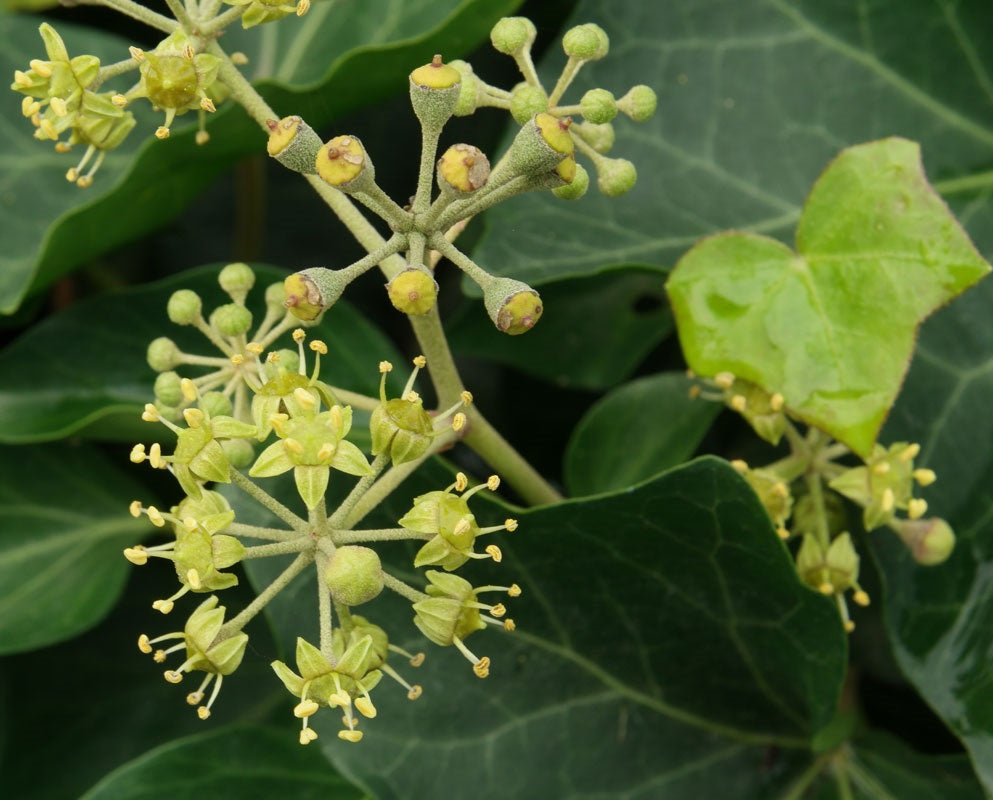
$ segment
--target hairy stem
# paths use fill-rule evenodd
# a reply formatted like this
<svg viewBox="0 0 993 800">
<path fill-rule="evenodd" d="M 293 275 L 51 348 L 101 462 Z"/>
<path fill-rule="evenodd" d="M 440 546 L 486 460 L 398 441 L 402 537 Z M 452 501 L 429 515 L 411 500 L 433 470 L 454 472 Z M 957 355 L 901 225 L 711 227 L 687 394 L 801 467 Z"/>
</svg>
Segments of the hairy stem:
<svg viewBox="0 0 993 800">
<path fill-rule="evenodd" d="M 230 475 L 233 484 L 248 494 L 296 531 L 303 531 L 307 529 L 308 523 L 266 492 L 259 487 L 251 480 L 235 468 L 231 468 Z"/>
<path fill-rule="evenodd" d="M 412 602 L 418 602 L 429 598 L 429 595 L 419 591 L 410 586 L 401 580 L 384 571 L 383 574 L 385 587 L 399 594 Z"/>
<path fill-rule="evenodd" d="M 222 626 L 218 636 L 223 639 L 239 631 L 255 616 L 312 561 L 314 557 L 312 552 L 301 552 L 288 567 L 247 606 L 236 616 Z"/>
<path fill-rule="evenodd" d="M 131 0 L 79 0 L 79 5 L 100 5 L 110 8 L 160 31 L 170 34 L 180 27 L 179 23 L 174 20 L 150 10 L 144 6 Z"/>
<path fill-rule="evenodd" d="M 233 522 L 225 528 L 223 532 L 229 534 L 240 537 L 250 538 L 280 542 L 284 542 L 297 537 L 298 532 L 293 530 L 282 530 Z"/>
<path fill-rule="evenodd" d="M 247 548 L 242 556 L 243 560 L 299 553 L 313 546 L 313 541 L 310 536 L 304 535 L 290 540 L 255 546 Z"/>
</svg>

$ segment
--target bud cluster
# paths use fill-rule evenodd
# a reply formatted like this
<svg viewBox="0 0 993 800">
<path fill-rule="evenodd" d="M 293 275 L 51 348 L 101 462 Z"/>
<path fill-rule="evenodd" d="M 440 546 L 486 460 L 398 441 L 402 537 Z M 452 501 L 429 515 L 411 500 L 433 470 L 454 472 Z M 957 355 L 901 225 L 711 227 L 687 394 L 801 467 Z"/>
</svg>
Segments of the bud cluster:
<svg viewBox="0 0 993 800">
<path fill-rule="evenodd" d="M 393 644 L 383 628 L 351 610 L 374 601 L 387 588 L 410 602 L 414 626 L 435 644 L 456 647 L 470 662 L 477 677 L 487 676 L 490 662 L 467 649 L 465 638 L 488 625 L 514 630 L 503 604 L 480 601 L 483 593 L 521 594 L 518 586 L 476 586 L 450 573 L 471 560 L 502 561 L 502 550 L 494 543 L 477 552 L 476 538 L 517 528 L 515 519 L 481 528 L 468 501 L 483 488 L 495 492 L 501 481 L 495 476 L 472 488 L 462 472 L 448 488 L 418 496 L 394 528 L 365 530 L 355 527 L 369 509 L 369 498 L 381 499 L 406 476 L 396 468 L 415 464 L 453 442 L 467 423 L 463 410 L 473 399 L 466 391 L 452 408 L 429 414 L 413 386 L 426 360 L 420 355 L 400 396 L 392 396 L 386 382 L 393 365 L 381 361 L 379 397 L 366 397 L 322 381 L 322 357 L 329 355 L 328 345 L 297 328 L 291 332 L 296 349 L 269 349 L 299 321 L 283 307 L 281 283 L 266 289 L 266 314 L 258 327 L 246 302 L 256 276 L 246 264 L 230 264 L 219 273 L 219 283 L 231 300 L 205 315 L 202 298 L 191 290 L 174 291 L 166 305 L 173 323 L 196 328 L 221 352 L 221 356 L 186 355 L 170 339 L 156 339 L 149 348 L 148 361 L 160 373 L 155 383 L 156 402 L 146 404 L 141 419 L 164 426 L 163 439 L 134 445 L 130 460 L 172 473 L 185 496 L 167 511 L 134 500 L 129 511 L 170 536 L 166 543 L 128 547 L 123 555 L 138 567 L 155 558 L 172 561 L 180 587 L 151 606 L 166 615 L 189 593 L 209 595 L 190 615 L 181 631 L 139 638 L 139 649 L 161 664 L 174 651 L 185 650 L 185 661 L 164 673 L 167 681 L 178 684 L 190 672 L 205 672 L 202 684 L 186 698 L 203 720 L 209 716 L 224 678 L 237 670 L 247 647 L 246 623 L 308 567 L 317 571 L 319 595 L 314 613 L 321 630 L 317 644 L 298 638 L 295 670 L 278 660 L 271 667 L 297 701 L 293 714 L 303 721 L 299 739 L 304 745 L 318 737 L 309 720 L 321 707 L 340 708 L 344 715 L 339 738 L 354 743 L 362 738 L 358 720 L 377 716 L 370 694 L 384 675 L 399 683 L 413 700 L 422 693 L 386 661 L 396 653 L 418 667 L 424 659 Z M 237 585 L 236 565 L 247 559 L 290 555 L 294 560 L 251 604 L 229 620 L 215 593 Z M 373 546 L 377 541 L 421 541 L 412 566 L 441 568 L 427 571 L 424 592 L 388 572 Z M 279 528 L 240 523 L 227 497 L 237 489 L 270 511 Z M 270 494 L 258 481 L 292 471 L 298 499 L 286 506 Z M 336 472 L 359 478 L 343 502 L 333 509 L 327 504 L 327 490 Z M 352 440 L 353 407 L 369 414 L 370 460 Z M 181 377 L 178 368 L 203 374 Z M 154 646 L 173 640 L 177 642 L 163 650 Z"/>
</svg>

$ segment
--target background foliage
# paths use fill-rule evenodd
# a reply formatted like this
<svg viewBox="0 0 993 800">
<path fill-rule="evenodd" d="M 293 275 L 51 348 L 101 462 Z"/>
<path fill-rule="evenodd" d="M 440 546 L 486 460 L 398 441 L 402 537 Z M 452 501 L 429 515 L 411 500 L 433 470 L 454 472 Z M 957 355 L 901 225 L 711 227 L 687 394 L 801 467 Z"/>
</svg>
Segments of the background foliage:
<svg viewBox="0 0 993 800">
<path fill-rule="evenodd" d="M 920 463 L 939 473 L 927 501 L 957 529 L 959 544 L 949 563 L 922 569 L 886 530 L 858 538 L 875 604 L 856 617 L 856 634 L 846 638 L 832 604 L 800 583 L 760 504 L 734 471 L 716 457 L 684 463 L 695 452 L 766 458 L 738 420 L 688 400 L 663 288 L 668 269 L 698 238 L 730 228 L 791 241 L 805 196 L 825 164 L 845 146 L 893 135 L 919 141 L 927 174 L 987 259 L 993 250 L 993 8 L 970 0 L 690 0 L 661 3 L 585 1 L 525 4 L 549 46 L 568 25 L 595 20 L 611 35 L 611 56 L 582 74 L 577 89 L 651 84 L 660 96 L 660 114 L 640 127 L 620 121 L 617 153 L 638 164 L 640 183 L 620 201 L 592 193 L 574 205 L 527 195 L 488 212 L 474 256 L 484 267 L 534 283 L 546 298 L 547 315 L 529 336 L 502 339 L 449 274 L 442 294 L 452 342 L 482 409 L 532 461 L 576 499 L 520 514 L 521 531 L 506 541 L 504 570 L 526 588 L 515 610 L 519 631 L 488 641 L 494 675 L 480 683 L 446 653 L 432 652 L 420 676 L 426 692 L 418 703 L 386 702 L 358 748 L 324 734 L 321 749 L 296 746 L 287 698 L 266 664 L 286 655 L 293 605 L 273 608 L 274 629 L 257 620 L 245 664 L 228 686 L 206 729 L 133 647 L 170 577 L 152 566 L 135 576 L 118 551 L 145 533 L 124 509 L 135 495 L 169 503 L 175 495 L 126 462 L 153 373 L 143 364 L 146 340 L 169 332 L 164 299 L 181 284 L 209 293 L 208 262 L 250 259 L 280 270 L 347 263 L 358 250 L 296 178 L 262 162 L 262 136 L 236 108 L 215 115 L 209 148 L 195 148 L 190 129 L 113 155 L 87 193 L 62 181 L 67 162 L 33 140 L 11 92 L 0 115 L 0 305 L 5 311 L 0 381 L 0 795 L 14 797 L 320 797 L 818 798 L 841 797 L 834 775 L 843 771 L 856 798 L 977 798 L 993 792 L 993 593 L 993 460 L 991 283 L 984 282 L 924 323 L 910 371 L 881 439 L 921 441 Z M 238 45 L 253 57 L 250 73 L 280 113 L 301 113 L 326 135 L 347 130 L 362 136 L 391 195 L 404 198 L 413 184 L 419 138 L 405 101 L 405 74 L 438 50 L 450 58 L 471 52 L 516 1 L 318 2 L 303 25 L 268 25 Z M 326 321 L 338 382 L 368 392 L 380 358 L 398 359 L 412 345 L 369 278 Z M 59 26 L 71 50 L 121 58 L 127 44 L 154 45 L 144 31 L 82 8 L 73 17 L 105 28 Z M 0 13 L 0 58 L 8 75 L 38 53 L 37 17 Z M 470 140 L 492 153 L 506 137 L 504 118 L 484 111 L 445 130 L 449 141 Z M 487 47 L 469 57 L 492 83 L 513 82 L 510 64 Z M 539 68 L 556 74 L 563 59 L 555 44 Z M 382 513 L 405 511 L 400 497 Z"/>
</svg>

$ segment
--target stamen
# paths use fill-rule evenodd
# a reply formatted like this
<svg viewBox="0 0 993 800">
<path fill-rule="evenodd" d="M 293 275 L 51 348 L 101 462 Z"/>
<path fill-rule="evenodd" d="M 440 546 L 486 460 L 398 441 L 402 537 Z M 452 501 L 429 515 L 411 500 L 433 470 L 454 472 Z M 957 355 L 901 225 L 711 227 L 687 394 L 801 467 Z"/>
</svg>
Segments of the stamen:
<svg viewBox="0 0 993 800">
<path fill-rule="evenodd" d="M 167 467 L 167 461 L 162 457 L 161 446 L 159 443 L 153 443 L 150 448 L 148 457 L 149 459 L 150 466 L 155 469 L 161 469 Z"/>
<path fill-rule="evenodd" d="M 899 459 L 903 461 L 911 461 L 919 455 L 921 448 L 918 443 L 911 443 L 898 455 Z"/>
<path fill-rule="evenodd" d="M 733 396 L 729 402 L 730 407 L 737 412 L 742 413 L 746 410 L 746 406 L 747 402 L 745 396 L 738 394 Z"/>
<path fill-rule="evenodd" d="M 122 551 L 126 559 L 133 564 L 140 566 L 147 565 L 148 555 L 143 546 L 139 545 L 132 548 L 126 548 Z"/>
<path fill-rule="evenodd" d="M 784 405 L 784 398 L 782 394 L 777 392 L 770 396 L 770 408 L 776 412 L 780 411 Z"/>
<path fill-rule="evenodd" d="M 890 471 L 890 463 L 887 461 L 882 461 L 873 465 L 872 470 L 874 474 L 879 475 L 884 475 Z"/>
<path fill-rule="evenodd" d="M 264 347 L 259 343 L 255 342 L 251 342 L 246 345 L 246 350 L 256 356 L 260 356 L 264 351 Z"/>
<path fill-rule="evenodd" d="M 46 79 L 52 77 L 52 70 L 48 62 L 43 61 L 39 59 L 33 59 L 28 62 L 31 70 L 41 77 Z"/>
<path fill-rule="evenodd" d="M 317 406 L 317 401 L 311 393 L 302 387 L 299 387 L 294 390 L 293 395 L 304 410 L 309 411 L 313 410 Z"/>
<path fill-rule="evenodd" d="M 498 603 L 489 608 L 491 614 L 498 619 L 506 615 L 506 608 L 502 603 Z"/>
<path fill-rule="evenodd" d="M 338 738 L 354 743 L 358 742 L 362 739 L 363 735 L 362 731 L 351 729 L 343 729 L 338 732 Z"/>
<path fill-rule="evenodd" d="M 449 489 L 453 488 L 459 492 L 464 492 L 468 486 L 468 478 L 463 472 L 457 472 L 455 483 Z"/>
<path fill-rule="evenodd" d="M 155 506 L 149 506 L 146 511 L 147 516 L 152 524 L 157 527 L 163 527 L 165 524 L 165 520 Z"/>
<path fill-rule="evenodd" d="M 465 414 L 461 412 L 457 412 L 452 419 L 452 430 L 458 432 L 465 428 L 467 422 L 467 418 Z"/>
<path fill-rule="evenodd" d="M 186 701 L 189 705 L 194 706 L 201 702 L 206 688 L 210 682 L 214 677 L 212 673 L 208 673 L 197 690 L 188 694 L 186 698 Z"/>
<path fill-rule="evenodd" d="M 138 464 L 143 463 L 146 458 L 145 448 L 144 444 L 139 443 L 139 444 L 134 445 L 129 455 L 129 460 L 133 463 Z"/>
<path fill-rule="evenodd" d="M 509 596 L 515 598 L 520 596 L 522 592 L 521 588 L 515 583 L 508 588 L 507 592 Z"/>
<path fill-rule="evenodd" d="M 916 469 L 912 472 L 912 476 L 919 485 L 923 487 L 930 485 L 936 480 L 936 474 L 933 470 L 921 468 L 922 469 Z"/>
<path fill-rule="evenodd" d="M 328 352 L 328 348 L 325 342 L 318 340 L 312 340 L 309 344 L 309 348 L 316 353 L 320 355 L 326 355 Z"/>
<path fill-rule="evenodd" d="M 307 699 L 303 700 L 294 707 L 293 712 L 294 716 L 304 719 L 311 716 L 319 710 L 319 705 L 314 700 Z"/>
<path fill-rule="evenodd" d="M 223 679 L 223 675 L 218 674 L 215 681 L 213 690 L 210 698 L 205 706 L 201 706 L 197 710 L 198 717 L 202 720 L 206 720 L 210 715 L 210 710 L 219 694 Z"/>
<path fill-rule="evenodd" d="M 298 0 L 295 12 L 298 17 L 302 17 L 309 11 L 311 4 L 311 0 Z"/>
<path fill-rule="evenodd" d="M 834 593 L 835 589 L 832 584 L 828 582 L 824 582 L 818 586 L 818 590 L 825 595 L 830 595 Z"/>
<path fill-rule="evenodd" d="M 506 631 L 511 632 L 516 629 L 516 624 L 512 618 L 506 618 L 504 621 L 503 626 Z"/>
<path fill-rule="evenodd" d="M 377 715 L 377 711 L 368 695 L 366 694 L 355 699 L 354 704 L 356 709 L 364 716 L 368 718 L 373 718 Z"/>
<path fill-rule="evenodd" d="M 784 541 L 788 540 L 791 536 L 790 531 L 784 527 L 781 526 L 776 529 L 777 536 Z"/>
<path fill-rule="evenodd" d="M 502 552 L 497 545 L 490 545 L 485 548 L 485 552 L 497 563 L 501 562 L 503 557 Z"/>
<path fill-rule="evenodd" d="M 865 591 L 860 589 L 853 594 L 852 599 L 857 604 L 864 607 L 870 605 L 870 597 Z"/>
<path fill-rule="evenodd" d="M 880 503 L 881 510 L 887 513 L 893 510 L 895 503 L 895 498 L 893 490 L 890 488 L 886 488 L 883 493 Z"/>
<path fill-rule="evenodd" d="M 517 520 L 508 517 L 504 524 L 505 529 L 509 532 L 513 532 L 517 530 L 518 526 Z"/>
<path fill-rule="evenodd" d="M 735 377 L 733 373 L 727 371 L 723 371 L 716 374 L 713 379 L 714 383 L 720 388 L 725 389 L 729 389 L 733 384 L 735 380 Z"/>
<path fill-rule="evenodd" d="M 919 498 L 911 498 L 908 503 L 908 517 L 913 520 L 920 519 L 927 511 L 928 505 L 926 500 Z"/>
<path fill-rule="evenodd" d="M 138 648 L 142 654 L 150 654 L 153 650 L 149 638 L 146 634 L 141 634 L 138 639 Z"/>
<path fill-rule="evenodd" d="M 186 574 L 187 581 L 191 589 L 196 590 L 202 589 L 202 584 L 200 576 L 196 568 L 191 567 Z"/>
<path fill-rule="evenodd" d="M 483 678 L 487 677 L 489 671 L 490 661 L 489 657 L 478 658 L 469 650 L 458 636 L 453 636 L 453 643 L 459 650 L 473 665 L 473 670 L 478 677 Z"/>
<path fill-rule="evenodd" d="M 284 446 L 291 454 L 299 456 L 303 454 L 304 448 L 302 443 L 291 437 L 289 437 L 283 440 Z"/>
</svg>

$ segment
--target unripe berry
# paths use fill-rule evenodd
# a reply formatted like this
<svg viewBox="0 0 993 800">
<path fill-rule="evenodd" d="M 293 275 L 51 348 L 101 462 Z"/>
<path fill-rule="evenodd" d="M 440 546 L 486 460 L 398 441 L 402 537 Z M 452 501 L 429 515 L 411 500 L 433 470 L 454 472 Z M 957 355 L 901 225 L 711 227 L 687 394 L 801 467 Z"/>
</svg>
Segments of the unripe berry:
<svg viewBox="0 0 993 800">
<path fill-rule="evenodd" d="M 547 111 L 548 103 L 547 95 L 541 88 L 525 83 L 520 83 L 511 91 L 510 106 L 510 112 L 517 123 L 523 125 L 536 114 Z"/>
<path fill-rule="evenodd" d="M 922 565 L 932 566 L 942 563 L 950 556 L 955 544 L 955 535 L 951 527 L 945 520 L 938 518 L 915 520 L 903 520 L 899 522 L 897 529 L 899 536 L 909 548 L 915 560 Z"/>
<path fill-rule="evenodd" d="M 167 303 L 167 315 L 172 322 L 179 325 L 190 325 L 200 316 L 202 309 L 202 302 L 199 296 L 193 290 L 181 289 L 171 295 Z"/>
<path fill-rule="evenodd" d="M 597 24 L 590 23 L 578 26 L 567 31 L 563 38 L 563 48 L 567 56 L 588 61 L 600 59 L 607 55 L 609 48 L 609 39 L 606 33 Z"/>
<path fill-rule="evenodd" d="M 219 274 L 218 281 L 222 289 L 230 295 L 237 302 L 243 302 L 248 293 L 255 284 L 255 275 L 253 271 L 246 263 L 233 263 L 224 267 Z"/>
<path fill-rule="evenodd" d="M 349 607 L 359 605 L 371 600 L 380 594 L 384 586 L 384 579 L 381 562 L 375 551 L 370 548 L 361 546 L 342 546 L 335 551 L 329 560 L 324 573 L 324 579 L 330 589 L 333 598 L 338 602 Z"/>
<path fill-rule="evenodd" d="M 174 407 L 180 405 L 184 400 L 180 382 L 180 376 L 175 372 L 170 370 L 159 374 L 156 378 L 154 384 L 154 394 L 158 402 L 162 405 Z"/>
<path fill-rule="evenodd" d="M 391 303 L 400 311 L 409 315 L 419 315 L 427 313 L 434 307 L 437 299 L 438 285 L 430 274 L 424 269 L 409 267 L 396 275 L 387 285 L 387 290 Z"/>
<path fill-rule="evenodd" d="M 267 120 L 266 124 L 271 132 L 267 144 L 267 152 L 284 166 L 294 171 L 304 174 L 316 174 L 316 164 L 317 152 L 322 146 L 321 139 L 300 116 L 288 116 L 279 121 Z"/>
<path fill-rule="evenodd" d="M 625 159 L 605 159 L 597 164 L 598 174 L 598 186 L 602 194 L 611 197 L 617 197 L 626 193 L 635 185 L 637 178 L 637 172 L 635 166 L 629 161 Z"/>
<path fill-rule="evenodd" d="M 657 95 L 650 87 L 643 85 L 635 85 L 617 102 L 618 109 L 635 121 L 640 122 L 646 121 L 654 115 L 657 107 Z"/>
<path fill-rule="evenodd" d="M 513 55 L 522 51 L 532 45 L 536 37 L 536 28 L 530 20 L 524 17 L 505 17 L 497 22 L 491 30 L 490 38 L 494 48 L 499 52 L 509 55 Z"/>
<path fill-rule="evenodd" d="M 152 369 L 159 372 L 173 369 L 181 363 L 181 352 L 174 342 L 166 337 L 159 337 L 149 344 L 146 355 L 147 362 Z"/>
<path fill-rule="evenodd" d="M 221 392 L 211 391 L 202 395 L 200 399 L 200 405 L 203 411 L 209 416 L 224 416 L 232 414 L 232 404 L 228 397 Z"/>
<path fill-rule="evenodd" d="M 602 124 L 610 122 L 616 115 L 618 110 L 618 105 L 612 93 L 603 89 L 591 89 L 584 94 L 580 102 L 582 116 L 589 122 L 595 124 Z"/>
<path fill-rule="evenodd" d="M 340 298 L 347 285 L 337 272 L 324 268 L 316 268 L 289 275 L 284 281 L 285 305 L 294 316 L 305 321 L 314 320 Z"/>
<path fill-rule="evenodd" d="M 443 63 L 441 55 L 435 55 L 431 62 L 416 69 L 409 75 L 409 91 L 413 109 L 422 126 L 430 130 L 439 130 L 451 116 L 459 100 L 461 77 L 459 71 Z"/>
<path fill-rule="evenodd" d="M 457 144 L 448 148 L 439 160 L 437 167 L 437 176 L 440 189 L 461 195 L 465 195 L 476 191 L 484 186 L 489 178 L 490 170 L 489 160 L 479 148 L 466 144 Z"/>
<path fill-rule="evenodd" d="M 589 174 L 581 164 L 575 163 L 575 173 L 571 182 L 552 190 L 557 197 L 568 200 L 577 200 L 586 194 L 589 184 Z"/>
<path fill-rule="evenodd" d="M 499 330 L 510 335 L 518 335 L 526 332 L 534 326 L 543 312 L 541 300 L 537 292 L 525 283 L 507 278 L 498 278 L 484 290 L 484 304 L 491 319 Z"/>
<path fill-rule="evenodd" d="M 230 464 L 237 469 L 243 469 L 249 467 L 255 459 L 255 452 L 250 442 L 244 439 L 230 439 L 221 441 L 221 447 Z"/>
<path fill-rule="evenodd" d="M 335 137 L 318 149 L 315 163 L 317 174 L 328 184 L 342 190 L 357 188 L 356 181 L 362 176 L 363 183 L 374 178 L 372 164 L 360 140 L 356 136 L 345 135 Z"/>
<path fill-rule="evenodd" d="M 571 123 L 571 119 L 562 120 L 547 113 L 540 113 L 525 124 L 515 138 L 508 153 L 508 163 L 515 173 L 521 175 L 542 176 L 554 169 L 564 158 L 573 154 L 574 144 L 568 129 Z"/>
<path fill-rule="evenodd" d="M 246 333 L 252 325 L 252 315 L 248 308 L 234 303 L 221 306 L 214 310 L 210 316 L 210 325 L 221 334 L 227 336 L 236 336 Z"/>
</svg>

